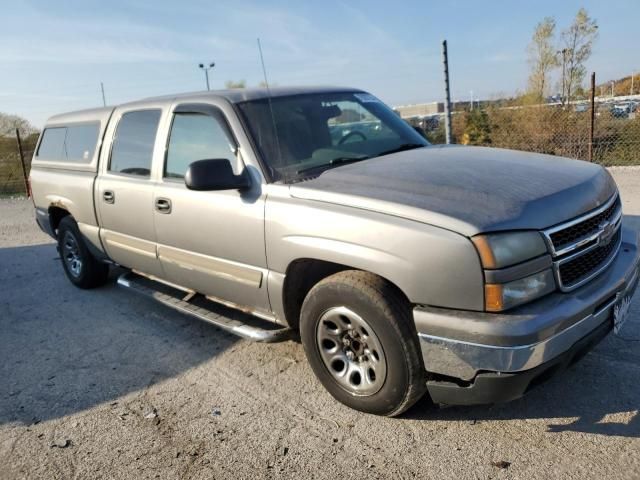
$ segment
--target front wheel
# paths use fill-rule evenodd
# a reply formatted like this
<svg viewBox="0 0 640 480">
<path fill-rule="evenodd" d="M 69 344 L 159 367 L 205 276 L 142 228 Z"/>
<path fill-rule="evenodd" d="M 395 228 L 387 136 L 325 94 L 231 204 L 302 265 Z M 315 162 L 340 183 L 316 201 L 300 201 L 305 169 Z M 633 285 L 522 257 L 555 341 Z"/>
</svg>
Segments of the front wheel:
<svg viewBox="0 0 640 480">
<path fill-rule="evenodd" d="M 98 261 L 92 255 L 86 246 L 76 223 L 71 216 L 66 216 L 60 222 L 58 229 L 58 247 L 64 270 L 68 278 L 75 286 L 85 289 L 94 288 L 104 284 L 107 280 L 109 271 L 108 265 Z"/>
<path fill-rule="evenodd" d="M 339 401 L 352 408 L 368 413 L 391 416 L 398 415 L 413 405 L 426 391 L 425 372 L 409 303 L 394 287 L 382 278 L 367 272 L 350 270 L 337 273 L 321 281 L 311 289 L 302 306 L 300 322 L 301 339 L 309 362 L 317 377 L 328 391 Z"/>
</svg>

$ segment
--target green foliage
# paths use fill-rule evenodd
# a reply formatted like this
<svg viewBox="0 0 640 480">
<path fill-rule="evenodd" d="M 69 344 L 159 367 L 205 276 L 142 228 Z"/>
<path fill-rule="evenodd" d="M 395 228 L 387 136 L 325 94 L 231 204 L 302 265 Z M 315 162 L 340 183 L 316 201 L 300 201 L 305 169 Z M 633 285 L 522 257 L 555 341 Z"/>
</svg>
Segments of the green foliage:
<svg viewBox="0 0 640 480">
<path fill-rule="evenodd" d="M 25 119 L 16 115 L 13 115 L 0 112 L 0 137 L 6 136 L 10 136 L 14 137 L 16 128 L 20 130 L 21 135 L 25 137 L 39 131 L 34 127 Z"/>
<path fill-rule="evenodd" d="M 237 81 L 229 80 L 225 82 L 225 88 L 230 89 L 241 89 L 246 88 L 246 81 L 244 80 Z"/>
<path fill-rule="evenodd" d="M 570 102 L 575 90 L 581 87 L 587 72 L 585 63 L 591 55 L 594 41 L 596 40 L 598 33 L 598 26 L 595 20 L 590 17 L 585 9 L 581 8 L 578 12 L 571 26 L 563 32 L 561 36 L 562 42 L 562 55 L 564 66 L 564 75 L 563 84 L 567 103 Z"/>
<path fill-rule="evenodd" d="M 27 172 L 30 170 L 31 158 L 37 142 L 39 133 L 26 119 L 13 115 L 5 114 L 0 112 L 0 195 L 24 193 L 24 184 L 22 170 L 15 133 L 16 127 L 20 131 Z"/>
<path fill-rule="evenodd" d="M 24 184 L 21 164 L 15 136 L 11 137 L 7 136 L 0 136 L 0 195 L 24 194 Z M 32 133 L 22 139 L 23 149 L 27 173 L 30 171 L 31 160 L 38 138 L 38 133 Z"/>
<path fill-rule="evenodd" d="M 576 112 L 572 109 L 557 106 L 529 104 L 524 102 L 507 107 L 491 106 L 483 110 L 454 114 L 452 120 L 453 137 L 460 143 L 472 145 L 489 145 L 494 147 L 534 152 L 585 160 L 589 160 L 589 139 L 590 117 L 589 112 Z M 604 109 L 596 116 L 594 133 L 593 162 L 607 166 L 640 164 L 640 115 L 636 114 L 635 118 L 617 118 Z M 444 143 L 444 130 L 428 133 L 431 143 Z"/>
<path fill-rule="evenodd" d="M 549 91 L 552 73 L 561 67 L 559 86 L 562 91 L 562 103 L 568 103 L 573 99 L 583 95 L 582 87 L 587 72 L 585 64 L 591 55 L 594 43 L 598 34 L 598 26 L 595 20 L 589 16 L 585 9 L 581 8 L 577 13 L 571 25 L 561 33 L 559 41 L 556 40 L 556 20 L 552 17 L 547 17 L 537 24 L 527 49 L 530 68 L 528 83 L 528 94 L 539 102 L 545 98 Z"/>
<path fill-rule="evenodd" d="M 439 122 L 437 127 L 434 129 L 426 132 L 426 137 L 429 142 L 433 144 L 442 144 L 446 143 L 446 136 L 444 120 Z"/>
<path fill-rule="evenodd" d="M 535 97 L 538 101 L 543 99 L 548 92 L 550 84 L 549 77 L 553 69 L 557 67 L 559 64 L 555 42 L 555 35 L 556 21 L 551 17 L 546 17 L 537 25 L 528 48 L 528 59 L 530 66 L 529 85 L 528 90 L 531 95 Z"/>
<path fill-rule="evenodd" d="M 461 143 L 468 145 L 481 145 L 486 146 L 491 144 L 491 127 L 488 114 L 485 110 L 476 109 L 465 113 L 465 126 Z"/>
</svg>

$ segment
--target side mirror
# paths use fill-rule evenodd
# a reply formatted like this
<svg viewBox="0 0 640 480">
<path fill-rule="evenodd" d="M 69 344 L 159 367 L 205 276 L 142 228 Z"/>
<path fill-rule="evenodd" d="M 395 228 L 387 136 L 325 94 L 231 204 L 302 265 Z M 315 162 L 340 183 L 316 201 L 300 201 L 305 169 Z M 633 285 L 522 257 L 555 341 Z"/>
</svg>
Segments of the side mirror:
<svg viewBox="0 0 640 480">
<path fill-rule="evenodd" d="M 239 175 L 235 175 L 231 163 L 228 159 L 205 159 L 191 163 L 188 168 L 185 174 L 185 183 L 188 189 L 199 191 L 215 191 L 220 190 L 245 189 L 250 187 L 250 181 L 248 176 L 244 171 Z"/>
</svg>

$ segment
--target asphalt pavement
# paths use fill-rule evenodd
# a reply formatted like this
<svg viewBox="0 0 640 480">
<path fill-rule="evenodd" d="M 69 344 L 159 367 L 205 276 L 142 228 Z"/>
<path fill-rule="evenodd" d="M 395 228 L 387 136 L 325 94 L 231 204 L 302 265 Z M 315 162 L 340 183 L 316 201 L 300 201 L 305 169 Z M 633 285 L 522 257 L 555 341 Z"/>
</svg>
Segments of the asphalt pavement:
<svg viewBox="0 0 640 480">
<path fill-rule="evenodd" d="M 53 242 L 36 228 L 31 201 L 2 199 L 0 203 L 0 479 L 73 478 L 247 478 L 408 478 L 639 479 L 640 471 L 640 295 L 636 295 L 621 338 L 611 335 L 569 371 L 536 389 L 521 400 L 497 406 L 436 408 L 425 399 L 400 418 L 388 419 L 359 413 L 337 403 L 314 378 L 299 341 L 291 340 L 270 345 L 245 341 L 116 286 L 114 282 L 93 291 L 76 290 L 65 278 Z M 612 169 L 622 191 L 626 224 L 640 230 L 640 167 Z"/>
</svg>

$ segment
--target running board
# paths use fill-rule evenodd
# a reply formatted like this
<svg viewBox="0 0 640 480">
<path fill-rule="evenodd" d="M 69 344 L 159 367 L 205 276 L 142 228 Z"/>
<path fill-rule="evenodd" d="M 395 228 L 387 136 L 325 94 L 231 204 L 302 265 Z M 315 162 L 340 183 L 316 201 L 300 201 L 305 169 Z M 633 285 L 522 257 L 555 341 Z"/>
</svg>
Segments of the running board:
<svg viewBox="0 0 640 480">
<path fill-rule="evenodd" d="M 260 319 L 242 311 L 233 309 L 207 299 L 201 295 L 183 291 L 165 284 L 155 281 L 132 272 L 128 272 L 119 276 L 117 281 L 119 285 L 153 298 L 159 302 L 182 313 L 192 316 L 246 339 L 258 342 L 273 342 L 289 338 L 290 329 L 265 320 Z"/>
</svg>

